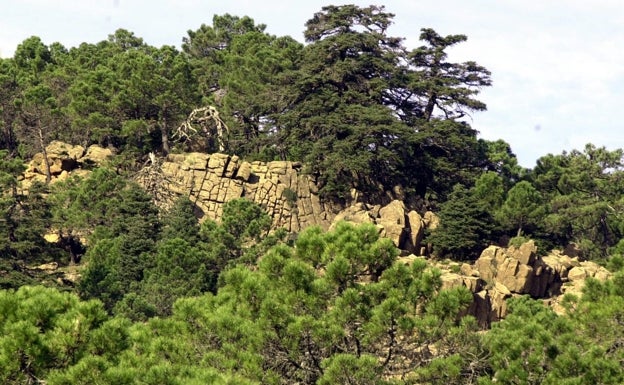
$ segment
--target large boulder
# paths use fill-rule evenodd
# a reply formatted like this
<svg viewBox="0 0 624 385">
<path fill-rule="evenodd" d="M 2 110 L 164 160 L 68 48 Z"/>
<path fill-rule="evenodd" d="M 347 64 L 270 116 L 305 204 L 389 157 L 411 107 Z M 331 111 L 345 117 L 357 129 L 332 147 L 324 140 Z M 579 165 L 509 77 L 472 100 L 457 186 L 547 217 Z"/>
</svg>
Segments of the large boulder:
<svg viewBox="0 0 624 385">
<path fill-rule="evenodd" d="M 440 220 L 440 219 L 436 214 L 431 211 L 426 211 L 423 217 L 424 226 L 425 225 L 428 229 L 433 230 L 434 230 L 439 226 Z"/>
<path fill-rule="evenodd" d="M 407 241 L 405 248 L 411 252 L 416 252 L 420 254 L 420 248 L 423 237 L 424 237 L 425 225 L 424 221 L 421 215 L 413 210 L 407 213 L 408 234 Z"/>
<path fill-rule="evenodd" d="M 62 158 L 69 158 L 74 160 L 78 160 L 84 155 L 85 151 L 84 147 L 77 145 L 73 145 L 69 144 L 59 141 L 51 141 L 46 147 L 46 151 L 48 155 L 56 155 Z"/>
<path fill-rule="evenodd" d="M 517 248 L 513 246 L 510 247 L 508 251 L 519 263 L 526 265 L 533 265 L 536 259 L 537 253 L 537 247 L 533 241 L 529 241 L 524 243 Z"/>
<path fill-rule="evenodd" d="M 535 282 L 541 280 L 546 276 L 544 267 L 540 263 L 536 269 L 537 255 L 537 249 L 534 243 L 530 241 L 517 248 L 511 247 L 507 249 L 497 246 L 491 246 L 485 249 L 480 256 L 475 262 L 474 268 L 479 272 L 480 277 L 488 283 L 504 285 L 510 292 L 517 294 L 530 294 L 535 297 L 543 297 L 548 289 L 547 285 L 539 285 L 541 290 L 535 290 Z"/>
<path fill-rule="evenodd" d="M 379 218 L 376 219 L 376 223 L 381 226 L 381 236 L 391 239 L 397 248 L 403 248 L 408 232 L 406 216 L 406 209 L 404 203 L 398 200 L 393 200 L 387 205 L 383 207 L 379 210 Z"/>
<path fill-rule="evenodd" d="M 391 239 L 396 246 L 407 254 L 412 253 L 423 255 L 421 244 L 426 226 L 426 222 L 420 214 L 413 210 L 408 212 L 403 202 L 399 200 L 394 200 L 384 206 L 376 205 L 370 206 L 360 202 L 351 205 L 338 212 L 332 222 L 332 228 L 338 222 L 343 220 L 357 224 L 366 223 L 373 223 L 379 228 L 380 236 Z M 431 212 L 428 217 L 429 221 L 427 223 L 433 224 L 437 223 L 436 218 Z"/>
<path fill-rule="evenodd" d="M 244 182 L 246 182 L 250 179 L 252 172 L 251 165 L 249 162 L 243 161 L 240 165 L 237 171 L 236 178 Z"/>
<path fill-rule="evenodd" d="M 340 211 L 334 218 L 333 223 L 343 220 L 358 224 L 363 223 L 373 223 L 379 228 L 380 236 L 391 239 L 396 246 L 407 253 L 413 253 L 420 254 L 421 244 L 424 235 L 425 223 L 420 214 L 413 210 L 408 212 L 403 202 L 399 200 L 394 200 L 384 206 L 371 206 L 358 202 Z"/>
<path fill-rule="evenodd" d="M 79 162 L 90 166 L 101 165 L 112 157 L 113 153 L 111 149 L 101 147 L 97 145 L 92 145 L 87 148 L 85 155 L 78 160 Z"/>
</svg>

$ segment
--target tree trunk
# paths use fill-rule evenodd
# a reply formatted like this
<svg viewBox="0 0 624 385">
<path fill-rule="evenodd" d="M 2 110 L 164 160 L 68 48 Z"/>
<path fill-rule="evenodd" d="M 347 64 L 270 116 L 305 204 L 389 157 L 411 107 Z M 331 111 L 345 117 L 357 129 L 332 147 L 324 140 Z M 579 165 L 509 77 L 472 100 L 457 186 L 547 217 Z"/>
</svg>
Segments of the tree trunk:
<svg viewBox="0 0 624 385">
<path fill-rule="evenodd" d="M 167 105 L 166 102 L 162 109 L 160 127 L 160 139 L 162 146 L 163 155 L 166 156 L 171 152 L 171 148 L 169 145 L 169 128 L 167 122 Z"/>
<path fill-rule="evenodd" d="M 51 173 L 49 160 L 47 154 L 47 152 L 43 137 L 43 130 L 40 124 L 40 122 L 38 122 L 38 130 L 39 142 L 42 152 L 44 160 L 46 176 L 46 184 L 49 184 L 51 180 Z"/>
<path fill-rule="evenodd" d="M 432 92 L 429 96 L 427 104 L 425 110 L 425 116 L 426 121 L 430 121 L 432 117 L 435 106 L 435 104 L 437 100 L 437 96 L 435 92 Z"/>
<path fill-rule="evenodd" d="M 161 133 L 161 138 L 163 155 L 165 156 L 169 154 L 170 150 L 170 146 L 169 141 L 167 129 L 167 122 L 166 118 L 162 118 Z"/>
</svg>

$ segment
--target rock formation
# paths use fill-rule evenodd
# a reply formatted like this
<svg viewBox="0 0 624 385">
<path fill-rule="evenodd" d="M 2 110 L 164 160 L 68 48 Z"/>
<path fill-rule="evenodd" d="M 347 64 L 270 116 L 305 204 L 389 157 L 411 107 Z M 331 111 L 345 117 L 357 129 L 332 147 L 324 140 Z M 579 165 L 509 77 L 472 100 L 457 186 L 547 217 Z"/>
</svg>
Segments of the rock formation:
<svg viewBox="0 0 624 385">
<path fill-rule="evenodd" d="M 316 224 L 327 230 L 341 219 L 355 223 L 373 223 L 377 225 L 382 236 L 392 239 L 396 246 L 408 253 L 423 255 L 425 250 L 420 245 L 427 223 L 435 224 L 438 220 L 433 213 L 426 213 L 423 219 L 416 211 L 407 211 L 403 202 L 396 200 L 385 206 L 369 206 L 359 202 L 346 207 L 332 202 L 323 202 L 313 179 L 301 171 L 302 165 L 297 162 L 284 161 L 262 162 L 244 162 L 239 157 L 223 154 L 186 153 L 169 155 L 159 163 L 159 168 L 164 184 L 159 186 L 177 195 L 187 195 L 195 204 L 201 217 L 217 220 L 221 217 L 223 203 L 234 199 L 244 197 L 261 205 L 273 219 L 272 228 L 284 228 L 291 233 Z M 46 148 L 51 169 L 52 182 L 65 179 L 70 174 L 86 174 L 90 168 L 103 164 L 113 155 L 111 151 L 94 145 L 86 149 L 60 142 L 53 142 Z M 45 181 L 45 165 L 42 154 L 37 154 L 29 164 L 22 183 L 26 189 L 34 181 Z"/>
<path fill-rule="evenodd" d="M 426 228 L 438 223 L 438 219 L 433 212 L 426 212 L 424 218 L 414 210 L 408 211 L 402 201 L 394 200 L 384 206 L 377 205 L 373 206 L 368 206 L 362 203 L 356 203 L 339 212 L 334 218 L 332 223 L 334 224 L 342 220 L 357 224 L 366 223 L 374 223 L 379 229 L 381 236 L 391 239 L 395 245 L 405 253 L 409 254 L 426 255 L 426 250 L 421 244 L 424 234 Z M 428 221 L 424 220 L 428 217 Z"/>
<path fill-rule="evenodd" d="M 560 305 L 563 295 L 568 293 L 580 295 L 586 278 L 591 277 L 601 280 L 607 280 L 612 274 L 604 268 L 592 262 L 579 260 L 578 257 L 571 257 L 556 250 L 543 257 L 538 256 L 535 244 L 531 240 L 517 248 L 512 246 L 508 248 L 493 246 L 486 248 L 474 264 L 450 265 L 438 265 L 442 270 L 443 287 L 448 288 L 463 285 L 474 293 L 474 300 L 467 313 L 475 316 L 481 326 L 488 327 L 491 323 L 499 320 L 507 314 L 506 300 L 512 296 L 529 295 L 536 299 L 542 299 L 556 311 L 560 313 L 564 310 Z M 451 272 L 458 269 L 458 273 Z"/>
<path fill-rule="evenodd" d="M 188 195 L 206 218 L 217 219 L 221 216 L 223 203 L 234 199 L 244 197 L 261 205 L 272 218 L 274 228 L 282 227 L 289 231 L 296 232 L 313 224 L 328 229 L 336 213 L 343 208 L 335 204 L 321 201 L 316 185 L 311 177 L 300 172 L 301 164 L 289 161 L 257 162 L 241 161 L 238 157 L 220 154 L 187 153 L 189 154 L 170 154 L 160 167 L 168 183 L 168 189 L 182 195 Z"/>
<path fill-rule="evenodd" d="M 70 172 L 76 175 L 86 175 L 89 169 L 102 164 L 113 156 L 112 150 L 93 145 L 86 149 L 81 146 L 74 146 L 58 141 L 52 141 L 46 148 L 48 160 L 50 166 L 51 182 L 62 180 L 68 177 Z M 46 168 L 44 157 L 42 153 L 37 153 L 29 163 L 26 170 L 23 175 L 22 186 L 26 191 L 34 181 L 46 182 Z"/>
<path fill-rule="evenodd" d="M 187 195 L 196 205 L 202 217 L 219 220 L 223 204 L 233 199 L 244 197 L 261 205 L 273 219 L 273 228 L 281 227 L 291 232 L 297 232 L 306 227 L 316 225 L 328 230 L 339 221 L 376 224 L 381 235 L 390 239 L 404 252 L 403 262 L 407 263 L 426 254 L 426 248 L 421 244 L 426 228 L 434 229 L 440 220 L 432 211 L 421 215 L 415 211 L 408 211 L 402 201 L 395 200 L 383 206 L 357 202 L 345 207 L 329 202 L 323 202 L 319 196 L 317 186 L 309 175 L 301 172 L 302 164 L 295 162 L 283 161 L 265 162 L 246 162 L 235 156 L 220 154 L 187 153 L 183 154 L 171 154 L 158 163 L 165 184 L 158 186 L 179 195 Z M 517 248 L 487 247 L 473 264 L 452 262 L 436 264 L 442 271 L 443 288 L 466 286 L 473 294 L 474 300 L 467 313 L 475 316 L 483 328 L 505 316 L 507 311 L 505 300 L 513 296 L 527 295 L 543 300 L 561 313 L 560 300 L 565 293 L 580 294 L 586 277 L 604 280 L 610 277 L 610 272 L 594 263 L 580 261 L 574 248 L 567 248 L 563 252 L 555 251 L 544 257 L 538 256 L 535 244 L 530 241 Z M 109 150 L 94 145 L 87 149 L 58 142 L 53 142 L 46 148 L 53 182 L 66 178 L 70 174 L 87 174 L 89 169 L 102 164 L 114 154 Z M 29 164 L 21 182 L 26 190 L 33 181 L 45 181 L 45 164 L 42 154 L 37 154 Z"/>
</svg>

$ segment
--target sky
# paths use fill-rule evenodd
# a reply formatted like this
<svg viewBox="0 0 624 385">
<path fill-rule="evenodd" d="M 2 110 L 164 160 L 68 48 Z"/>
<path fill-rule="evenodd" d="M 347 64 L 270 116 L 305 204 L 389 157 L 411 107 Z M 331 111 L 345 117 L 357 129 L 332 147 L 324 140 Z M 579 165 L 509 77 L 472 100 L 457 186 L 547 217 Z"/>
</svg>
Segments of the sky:
<svg viewBox="0 0 624 385">
<path fill-rule="evenodd" d="M 420 28 L 432 28 L 441 35 L 464 34 L 469 39 L 448 51 L 452 62 L 475 61 L 492 72 L 493 86 L 482 90 L 478 98 L 487 104 L 488 111 L 474 113 L 469 121 L 483 139 L 492 140 L 502 139 L 509 143 L 521 166 L 532 168 L 539 157 L 583 148 L 588 142 L 611 149 L 624 148 L 624 130 L 622 124 L 624 105 L 624 5 L 618 0 L 391 0 L 346 1 L 360 6 L 385 5 L 387 11 L 395 14 L 393 26 L 388 31 L 389 35 L 405 38 L 404 45 L 410 49 L 420 46 Z M 345 4 L 339 0 L 106 0 L 0 0 L 0 58 L 11 57 L 19 43 L 31 36 L 39 36 L 46 45 L 58 41 L 69 49 L 83 42 L 94 43 L 104 40 L 118 28 L 129 30 L 152 46 L 173 45 L 179 47 L 188 30 L 196 30 L 203 24 L 211 25 L 213 15 L 251 16 L 257 23 L 266 23 L 268 33 L 280 36 L 287 35 L 303 42 L 304 23 L 324 6 Z"/>
</svg>

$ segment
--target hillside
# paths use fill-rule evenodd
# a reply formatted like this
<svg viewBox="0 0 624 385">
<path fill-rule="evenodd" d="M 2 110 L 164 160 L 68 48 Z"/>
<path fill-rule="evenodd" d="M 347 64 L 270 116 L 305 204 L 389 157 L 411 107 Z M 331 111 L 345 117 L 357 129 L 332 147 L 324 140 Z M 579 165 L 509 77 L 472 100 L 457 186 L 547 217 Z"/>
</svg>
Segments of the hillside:
<svg viewBox="0 0 624 385">
<path fill-rule="evenodd" d="M 305 24 L 305 46 L 288 36 L 272 36 L 248 17 L 214 16 L 213 23 L 188 32 L 181 49 L 149 46 L 131 32 L 119 29 L 102 42 L 67 49 L 32 36 L 17 47 L 14 58 L 0 59 L 0 383 L 7 384 L 417 384 L 624 384 L 624 151 L 593 146 L 540 158 L 533 169 L 521 168 L 508 142 L 482 140 L 470 125 L 470 114 L 487 110 L 478 91 L 492 85 L 489 70 L 472 61 L 457 64 L 448 60 L 448 49 L 467 40 L 465 35 L 441 35 L 429 28 L 421 29 L 422 46 L 408 51 L 401 38 L 386 34 L 394 16 L 380 6 L 325 6 Z"/>
<path fill-rule="evenodd" d="M 457 262 L 409 254 L 416 251 L 428 252 L 422 241 L 426 229 L 440 226 L 435 214 L 409 211 L 399 199 L 377 207 L 354 201 L 347 207 L 317 205 L 314 218 L 323 219 L 293 233 L 278 226 L 291 224 L 305 203 L 286 194 L 266 193 L 312 183 L 288 162 L 244 163 L 222 154 L 180 153 L 151 163 L 133 177 L 140 182 L 155 181 L 153 165 L 165 176 L 156 196 L 105 168 L 115 164 L 114 154 L 94 145 L 87 150 L 55 141 L 46 150 L 52 175 L 46 198 L 53 218 L 46 250 L 56 249 L 57 260 L 40 266 L 27 259 L 16 261 L 23 267 L 2 278 L 5 284 L 11 282 L 17 290 L 0 292 L 0 309 L 23 320 L 22 329 L 11 328 L 5 320 L 1 327 L 9 338 L 19 342 L 31 323 L 42 328 L 18 360 L 5 355 L 1 362 L 4 383 L 22 383 L 29 378 L 44 378 L 53 384 L 99 381 L 119 382 L 119 374 L 135 379 L 166 376 L 183 381 L 235 381 L 245 383 L 341 383 L 354 376 L 367 383 L 439 383 L 443 380 L 463 385 L 494 378 L 506 384 L 525 376 L 559 380 L 571 376 L 558 368 L 580 352 L 569 346 L 586 346 L 593 355 L 586 365 L 611 365 L 613 370 L 598 377 L 616 384 L 624 373 L 614 368 L 622 358 L 620 346 L 624 331 L 618 321 L 624 296 L 618 283 L 622 276 L 578 257 L 579 250 L 556 251 L 540 256 L 533 240 L 516 247 L 489 246 L 475 261 Z M 35 156 L 18 180 L 34 194 L 46 177 L 42 155 Z M 75 294 L 25 285 L 14 278 L 20 272 L 32 282 L 62 288 Z M 508 364 L 518 353 L 531 355 L 541 366 Z M 67 256 L 70 239 L 86 254 Z M 160 353 L 136 364 L 143 351 L 154 349 Z M 536 347 L 533 333 L 541 334 L 544 351 Z M 193 354 L 179 356 L 175 351 L 192 347 Z M 83 324 L 74 332 L 62 325 Z M 43 302 L 48 311 L 43 315 L 36 312 Z M 162 205 L 160 219 L 153 198 Z M 610 267 L 622 269 L 616 257 Z M 575 332 L 598 326 L 593 333 Z M 113 359 L 114 352 L 124 352 L 121 359 Z M 243 197 L 258 199 L 262 206 Z M 102 335 L 113 333 L 104 343 Z"/>
<path fill-rule="evenodd" d="M 301 172 L 301 165 L 281 161 L 249 163 L 224 154 L 181 153 L 171 154 L 164 159 L 153 158 L 134 178 L 163 210 L 170 209 L 180 197 L 187 197 L 193 204 L 193 214 L 201 221 L 221 221 L 225 203 L 244 198 L 261 207 L 270 220 L 269 232 L 279 230 L 294 235 L 308 227 L 317 226 L 325 230 L 333 229 L 343 220 L 357 225 L 368 224 L 375 225 L 380 236 L 389 239 L 402 255 L 399 260 L 409 264 L 415 258 L 427 258 L 431 249 L 423 241 L 426 232 L 434 231 L 439 224 L 439 218 L 430 211 L 420 214 L 414 210 L 408 211 L 404 202 L 395 199 L 384 205 L 371 206 L 353 199 L 348 206 L 322 202 L 313 180 Z M 561 298 L 566 291 L 580 294 L 585 278 L 590 277 L 604 281 L 611 277 L 611 273 L 595 263 L 579 259 L 579 249 L 554 250 L 546 255 L 539 255 L 532 240 L 517 247 L 491 246 L 484 249 L 476 261 L 432 261 L 433 265 L 442 271 L 442 288 L 467 287 L 475 296 L 466 313 L 474 316 L 482 327 L 489 327 L 491 322 L 501 320 L 506 314 L 506 299 L 515 295 L 528 295 L 536 299 L 543 299 L 557 309 Z M 87 149 L 59 142 L 54 142 L 46 147 L 52 185 L 77 177 L 88 178 L 92 169 L 115 163 L 113 153 L 95 145 Z M 43 153 L 35 155 L 20 178 L 23 189 L 46 179 Z M 59 242 L 66 235 L 50 233 L 47 240 Z"/>
</svg>

